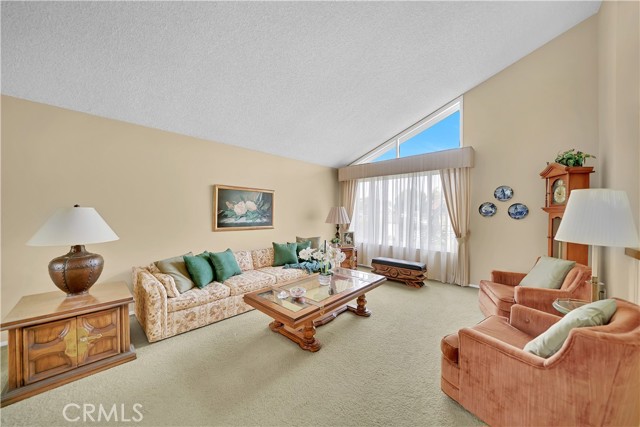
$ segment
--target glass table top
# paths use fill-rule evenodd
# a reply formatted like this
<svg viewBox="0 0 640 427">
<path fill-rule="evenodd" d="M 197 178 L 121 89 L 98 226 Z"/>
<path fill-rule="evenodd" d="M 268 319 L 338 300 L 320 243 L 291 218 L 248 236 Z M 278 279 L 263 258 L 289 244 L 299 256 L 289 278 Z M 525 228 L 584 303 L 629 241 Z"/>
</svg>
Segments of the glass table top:
<svg viewBox="0 0 640 427">
<path fill-rule="evenodd" d="M 260 298 L 266 299 L 292 312 L 296 312 L 311 306 L 322 307 L 333 299 L 332 297 L 351 291 L 355 291 L 372 283 L 380 280 L 381 276 L 350 269 L 338 268 L 331 277 L 331 281 L 329 285 L 321 285 L 318 280 L 318 276 L 316 275 L 293 282 L 279 286 L 275 286 L 256 295 Z M 306 291 L 302 297 L 295 297 L 291 295 L 291 290 L 295 288 L 302 288 Z"/>
</svg>

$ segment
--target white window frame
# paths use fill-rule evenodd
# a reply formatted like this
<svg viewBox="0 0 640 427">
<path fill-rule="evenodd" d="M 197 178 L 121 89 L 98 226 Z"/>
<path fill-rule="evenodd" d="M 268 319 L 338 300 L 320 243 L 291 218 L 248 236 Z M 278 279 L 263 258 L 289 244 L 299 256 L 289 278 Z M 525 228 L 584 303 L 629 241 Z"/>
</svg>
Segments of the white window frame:
<svg viewBox="0 0 640 427">
<path fill-rule="evenodd" d="M 462 146 L 463 138 L 463 97 L 460 96 L 408 128 L 404 130 L 358 159 L 350 164 L 353 165 L 368 163 L 386 152 L 395 145 L 396 154 L 395 159 L 400 158 L 400 145 L 414 136 L 439 122 L 457 111 L 460 111 L 460 146 Z"/>
</svg>

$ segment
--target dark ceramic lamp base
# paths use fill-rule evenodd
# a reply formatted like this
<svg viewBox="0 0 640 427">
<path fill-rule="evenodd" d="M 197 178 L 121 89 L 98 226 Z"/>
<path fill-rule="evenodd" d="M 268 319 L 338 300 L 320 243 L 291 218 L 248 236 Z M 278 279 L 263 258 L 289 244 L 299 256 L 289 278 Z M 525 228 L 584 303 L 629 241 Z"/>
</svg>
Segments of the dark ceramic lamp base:
<svg viewBox="0 0 640 427">
<path fill-rule="evenodd" d="M 69 296 L 72 296 L 86 293 L 89 289 L 98 279 L 103 269 L 104 261 L 102 255 L 90 253 L 85 251 L 84 245 L 76 245 L 71 247 L 70 252 L 54 259 L 49 264 L 49 274 L 55 285 Z"/>
</svg>

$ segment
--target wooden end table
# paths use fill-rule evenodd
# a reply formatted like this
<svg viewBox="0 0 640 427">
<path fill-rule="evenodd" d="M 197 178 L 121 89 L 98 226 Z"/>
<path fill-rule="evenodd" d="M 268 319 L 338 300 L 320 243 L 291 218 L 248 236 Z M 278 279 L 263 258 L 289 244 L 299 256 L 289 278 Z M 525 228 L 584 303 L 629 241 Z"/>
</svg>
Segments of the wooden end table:
<svg viewBox="0 0 640 427">
<path fill-rule="evenodd" d="M 60 291 L 24 296 L 2 321 L 1 330 L 8 330 L 8 381 L 1 395 L 1 406 L 5 406 L 92 374 L 126 362 L 136 358 L 135 350 L 130 341 L 129 316 L 128 305 L 134 300 L 125 282 L 108 284 L 97 284 L 86 294 L 68 297 Z"/>
</svg>

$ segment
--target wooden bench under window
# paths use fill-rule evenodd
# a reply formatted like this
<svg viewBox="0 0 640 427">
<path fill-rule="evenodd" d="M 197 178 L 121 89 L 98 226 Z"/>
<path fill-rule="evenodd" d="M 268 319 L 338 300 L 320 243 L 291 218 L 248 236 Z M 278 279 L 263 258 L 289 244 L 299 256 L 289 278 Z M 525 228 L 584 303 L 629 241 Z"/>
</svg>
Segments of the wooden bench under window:
<svg viewBox="0 0 640 427">
<path fill-rule="evenodd" d="M 377 257 L 372 260 L 372 272 L 386 277 L 391 280 L 400 281 L 409 286 L 418 288 L 424 286 L 424 280 L 426 280 L 426 273 L 427 269 L 425 263 L 408 261 L 393 258 Z"/>
</svg>

